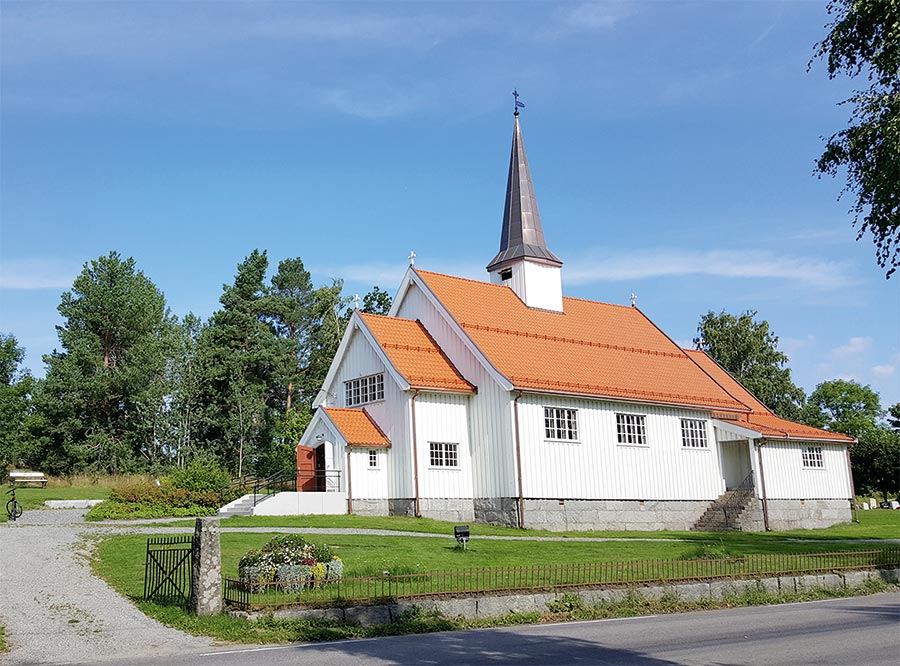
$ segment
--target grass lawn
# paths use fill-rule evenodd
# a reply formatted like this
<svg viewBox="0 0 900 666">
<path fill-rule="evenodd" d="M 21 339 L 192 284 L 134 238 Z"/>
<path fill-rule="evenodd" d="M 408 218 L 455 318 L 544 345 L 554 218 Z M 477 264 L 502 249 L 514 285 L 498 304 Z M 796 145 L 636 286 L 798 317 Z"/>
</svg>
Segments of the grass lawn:
<svg viewBox="0 0 900 666">
<path fill-rule="evenodd" d="M 424 518 L 398 517 L 372 517 L 353 515 L 309 515 L 305 516 L 265 516 L 249 517 L 237 516 L 221 520 L 221 527 L 247 527 L 262 528 L 269 527 L 362 528 L 452 535 L 455 523 Z M 781 539 L 786 536 L 809 539 L 900 539 L 900 511 L 878 510 L 859 511 L 859 523 L 846 523 L 825 529 L 756 534 L 757 538 Z M 539 530 L 528 530 L 470 523 L 473 538 L 478 535 L 578 537 L 638 538 L 644 539 L 673 538 L 700 541 L 720 538 L 721 533 L 708 533 L 669 531 L 644 532 L 628 531 L 585 531 L 551 532 Z M 194 521 L 181 521 L 169 524 L 175 526 L 193 527 Z"/>
<path fill-rule="evenodd" d="M 17 500 L 22 504 L 24 511 L 45 508 L 43 504 L 45 500 L 92 499 L 106 499 L 110 493 L 111 488 L 98 485 L 90 485 L 86 486 L 62 486 L 42 488 L 38 487 L 26 487 L 22 486 L 16 487 Z M 3 494 L 3 508 L 0 508 L 0 522 L 6 522 L 8 518 L 5 509 L 6 502 L 10 499 L 9 495 Z M 4 493 L 8 493 L 9 488 L 5 487 Z"/>
<path fill-rule="evenodd" d="M 4 627 L 0 626 L 0 653 L 3 653 L 9 651 L 9 646 L 5 638 L 5 631 Z"/>
</svg>

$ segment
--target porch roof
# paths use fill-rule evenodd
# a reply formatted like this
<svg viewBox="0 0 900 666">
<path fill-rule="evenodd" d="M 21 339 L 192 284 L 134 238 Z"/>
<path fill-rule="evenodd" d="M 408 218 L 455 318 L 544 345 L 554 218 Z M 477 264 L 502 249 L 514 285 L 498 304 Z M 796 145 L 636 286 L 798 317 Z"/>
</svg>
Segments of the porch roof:
<svg viewBox="0 0 900 666">
<path fill-rule="evenodd" d="M 324 414 L 331 422 L 345 440 L 348 446 L 353 446 L 371 448 L 391 448 L 391 442 L 367 412 L 364 408 L 346 408 L 320 407 Z"/>
</svg>

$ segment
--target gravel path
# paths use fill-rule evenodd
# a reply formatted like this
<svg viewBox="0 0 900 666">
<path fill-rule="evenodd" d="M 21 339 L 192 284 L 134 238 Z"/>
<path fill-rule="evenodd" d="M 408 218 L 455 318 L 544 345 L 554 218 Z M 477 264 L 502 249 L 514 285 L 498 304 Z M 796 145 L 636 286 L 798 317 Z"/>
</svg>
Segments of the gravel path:
<svg viewBox="0 0 900 666">
<path fill-rule="evenodd" d="M 108 659 L 124 660 L 181 654 L 206 650 L 211 644 L 210 640 L 189 636 L 150 619 L 100 579 L 92 575 L 86 559 L 83 538 L 99 531 L 72 522 L 80 519 L 85 510 L 27 511 L 20 522 L 0 524 L 0 625 L 4 626 L 12 651 L 0 657 L 0 663 L 12 665 L 98 662 Z"/>
</svg>

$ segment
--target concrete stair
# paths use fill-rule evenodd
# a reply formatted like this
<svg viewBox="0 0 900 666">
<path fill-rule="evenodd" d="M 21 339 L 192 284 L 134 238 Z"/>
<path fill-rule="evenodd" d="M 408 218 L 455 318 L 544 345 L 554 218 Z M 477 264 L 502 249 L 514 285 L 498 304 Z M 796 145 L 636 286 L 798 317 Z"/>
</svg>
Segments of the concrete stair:
<svg viewBox="0 0 900 666">
<path fill-rule="evenodd" d="M 711 504 L 692 527 L 691 531 L 738 531 L 742 529 L 740 518 L 742 513 L 747 510 L 754 498 L 754 490 L 742 488 L 727 491 Z"/>
<path fill-rule="evenodd" d="M 220 508 L 217 515 L 224 518 L 234 516 L 248 516 L 253 515 L 253 510 L 256 502 L 261 500 L 267 496 L 261 495 L 247 494 Z"/>
</svg>

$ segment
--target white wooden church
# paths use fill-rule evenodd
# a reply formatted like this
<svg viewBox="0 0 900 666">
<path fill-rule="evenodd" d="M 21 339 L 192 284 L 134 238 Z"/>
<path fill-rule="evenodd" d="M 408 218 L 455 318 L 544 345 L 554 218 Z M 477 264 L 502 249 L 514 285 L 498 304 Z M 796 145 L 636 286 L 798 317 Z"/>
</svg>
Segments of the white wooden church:
<svg viewBox="0 0 900 666">
<path fill-rule="evenodd" d="M 409 515 L 547 529 L 780 529 L 821 527 L 849 520 L 853 487 L 848 452 L 853 438 L 778 418 L 703 352 L 682 349 L 637 308 L 563 297 L 562 262 L 546 245 L 516 112 L 499 252 L 488 264 L 485 282 L 418 270 L 411 261 L 387 317 L 354 312 L 316 403 L 317 409 L 298 449 L 298 458 L 314 460 L 328 475 L 328 486 L 313 488 L 304 503 L 302 492 L 260 503 L 255 513 L 331 511 L 375 515 Z"/>
</svg>

